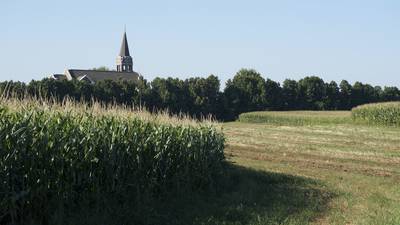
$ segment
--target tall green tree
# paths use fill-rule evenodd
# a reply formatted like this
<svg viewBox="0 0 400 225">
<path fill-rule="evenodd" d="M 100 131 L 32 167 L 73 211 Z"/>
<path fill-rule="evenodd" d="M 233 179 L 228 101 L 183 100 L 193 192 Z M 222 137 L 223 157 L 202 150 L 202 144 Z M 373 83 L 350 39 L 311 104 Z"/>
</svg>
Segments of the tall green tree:
<svg viewBox="0 0 400 225">
<path fill-rule="evenodd" d="M 193 102 L 193 106 L 190 111 L 192 115 L 193 114 L 198 116 L 219 115 L 222 113 L 221 97 L 220 88 L 220 82 L 218 78 L 213 75 L 208 76 L 210 77 L 205 78 L 201 78 L 197 77 L 188 79 L 185 82 L 187 83 L 190 94 L 191 99 Z"/>
<path fill-rule="evenodd" d="M 309 76 L 311 77 L 306 77 L 300 80 L 298 84 L 299 84 L 299 91 L 301 103 L 303 104 L 302 108 L 308 109 L 319 110 L 324 109 L 324 101 L 323 101 L 326 94 L 326 87 L 324 82 L 321 78 L 314 76 Z"/>
<path fill-rule="evenodd" d="M 350 106 L 353 107 L 367 103 L 375 102 L 380 101 L 379 97 L 380 93 L 379 94 L 379 89 L 377 89 L 368 84 L 364 84 L 360 82 L 355 82 L 353 86 L 352 86 L 350 98 Z"/>
<path fill-rule="evenodd" d="M 184 81 L 177 78 L 166 78 L 168 79 L 160 78 L 156 78 L 151 82 L 152 92 L 152 96 L 157 99 L 154 102 L 155 108 L 160 109 L 168 109 L 171 113 L 189 112 L 192 106 L 192 101 L 190 101 L 190 95 L 189 90 L 187 85 Z"/>
<path fill-rule="evenodd" d="M 336 82 L 335 81 L 331 81 L 331 82 L 326 84 L 326 95 L 324 98 L 324 109 L 328 110 L 334 110 L 339 108 L 340 102 L 340 90 Z"/>
<path fill-rule="evenodd" d="M 298 102 L 299 95 L 299 91 L 298 84 L 296 80 L 287 79 L 283 81 L 282 92 L 284 104 L 284 109 L 288 110 L 299 109 L 300 107 L 299 100 Z"/>
<path fill-rule="evenodd" d="M 267 108 L 275 110 L 281 109 L 284 105 L 284 102 L 282 98 L 283 97 L 282 93 L 282 89 L 279 83 L 274 81 L 270 79 L 267 79 L 265 83 L 265 88 L 266 96 L 265 103 Z"/>
<path fill-rule="evenodd" d="M 232 80 L 228 80 L 225 90 L 225 95 L 226 107 L 228 107 L 231 114 L 236 115 L 240 113 L 248 111 L 263 110 L 266 105 L 266 96 L 265 81 L 263 77 L 257 71 L 250 69 L 241 69 L 234 77 Z"/>
<path fill-rule="evenodd" d="M 382 92 L 382 97 L 384 100 L 385 101 L 399 101 L 400 99 L 400 90 L 396 87 L 384 87 L 383 94 Z"/>
<path fill-rule="evenodd" d="M 352 88 L 351 84 L 347 81 L 346 80 L 342 80 L 339 86 L 340 90 L 340 106 L 339 108 L 344 110 L 351 109 L 351 104 Z"/>
</svg>

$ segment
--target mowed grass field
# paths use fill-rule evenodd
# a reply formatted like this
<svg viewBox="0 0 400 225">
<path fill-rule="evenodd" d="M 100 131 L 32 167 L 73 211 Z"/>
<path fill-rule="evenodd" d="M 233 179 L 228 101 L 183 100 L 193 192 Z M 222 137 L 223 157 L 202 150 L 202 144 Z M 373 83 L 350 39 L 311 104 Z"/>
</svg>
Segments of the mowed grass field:
<svg viewBox="0 0 400 225">
<path fill-rule="evenodd" d="M 400 128 L 357 124 L 351 123 L 350 112 L 258 112 L 258 116 L 264 113 L 268 119 L 249 120 L 253 122 L 231 122 L 222 124 L 227 140 L 226 156 L 237 170 L 247 170 L 238 175 L 238 187 L 230 194 L 234 202 L 237 219 L 231 224 L 394 224 L 400 224 Z"/>
</svg>

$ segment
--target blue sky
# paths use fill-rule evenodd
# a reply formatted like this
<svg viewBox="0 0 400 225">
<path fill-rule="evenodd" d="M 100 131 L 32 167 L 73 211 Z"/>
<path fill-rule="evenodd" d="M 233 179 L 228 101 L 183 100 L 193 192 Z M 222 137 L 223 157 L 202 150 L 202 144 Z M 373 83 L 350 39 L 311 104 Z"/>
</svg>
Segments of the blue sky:
<svg viewBox="0 0 400 225">
<path fill-rule="evenodd" d="M 241 68 L 254 68 L 264 76 L 280 82 L 287 78 L 296 79 L 311 75 L 317 75 L 328 81 L 346 79 L 351 82 L 360 81 L 376 85 L 393 85 L 400 86 L 400 1 L 338 0 L 332 1 L 308 0 L 244 1 L 226 0 L 178 1 L 100 1 L 71 0 L 61 1 L 1 0 L 0 5 L 0 80 L 14 80 L 29 81 L 33 79 L 40 79 L 52 73 L 61 73 L 67 68 L 80 68 L 85 69 L 100 66 L 114 67 L 116 57 L 118 53 L 124 27 L 126 24 L 131 53 L 134 59 L 134 69 L 143 74 L 146 79 L 151 80 L 157 76 L 165 77 L 170 76 L 182 78 L 215 74 L 224 82 L 231 77 Z"/>
</svg>

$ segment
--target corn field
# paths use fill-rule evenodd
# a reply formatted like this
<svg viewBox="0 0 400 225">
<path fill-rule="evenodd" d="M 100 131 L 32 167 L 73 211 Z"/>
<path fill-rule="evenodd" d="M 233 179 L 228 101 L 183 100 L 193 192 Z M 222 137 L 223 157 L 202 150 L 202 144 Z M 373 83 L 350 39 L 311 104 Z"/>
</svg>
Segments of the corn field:
<svg viewBox="0 0 400 225">
<path fill-rule="evenodd" d="M 367 123 L 372 124 L 381 125 L 396 126 L 400 126 L 400 102 L 387 102 L 385 103 L 376 103 L 363 105 L 356 107 L 352 109 L 352 116 L 353 120 Z"/>
<path fill-rule="evenodd" d="M 113 107 L 91 106 L 70 102 L 59 104 L 29 100 L 0 100 L 0 223 L 23 223 L 28 218 L 32 218 L 41 223 L 61 207 L 74 207 L 84 201 L 92 204 L 101 201 L 104 194 L 109 194 L 123 198 L 128 193 L 139 198 L 144 193 L 157 194 L 185 187 L 199 188 L 213 184 L 216 175 L 221 173 L 224 156 L 224 135 L 210 122 L 200 123 L 187 119 L 172 118 L 165 115 L 151 115 L 145 112 L 135 112 L 131 110 Z"/>
<path fill-rule="evenodd" d="M 240 114 L 239 119 L 240 122 L 251 123 L 264 123 L 273 125 L 284 126 L 297 126 L 320 125 L 324 124 L 327 125 L 338 124 L 351 123 L 350 112 L 346 111 L 260 111 L 252 112 L 244 113 Z"/>
</svg>

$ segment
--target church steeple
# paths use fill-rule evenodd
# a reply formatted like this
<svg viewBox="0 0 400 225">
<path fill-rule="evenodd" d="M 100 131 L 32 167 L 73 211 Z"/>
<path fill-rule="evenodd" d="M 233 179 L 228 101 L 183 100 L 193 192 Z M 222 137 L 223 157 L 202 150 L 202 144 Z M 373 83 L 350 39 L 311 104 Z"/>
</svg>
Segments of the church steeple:
<svg viewBox="0 0 400 225">
<path fill-rule="evenodd" d="M 129 52 L 129 48 L 127 39 L 126 32 L 124 32 L 123 38 L 122 42 L 119 56 L 130 56 Z"/>
<path fill-rule="evenodd" d="M 130 56 L 128 43 L 127 38 L 126 32 L 125 30 L 123 37 L 119 55 L 117 58 L 117 71 L 120 72 L 132 72 L 133 70 L 133 61 L 131 56 Z"/>
</svg>

